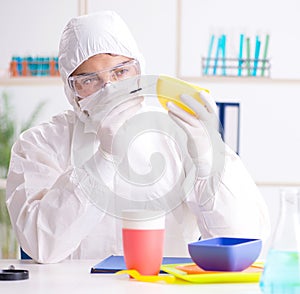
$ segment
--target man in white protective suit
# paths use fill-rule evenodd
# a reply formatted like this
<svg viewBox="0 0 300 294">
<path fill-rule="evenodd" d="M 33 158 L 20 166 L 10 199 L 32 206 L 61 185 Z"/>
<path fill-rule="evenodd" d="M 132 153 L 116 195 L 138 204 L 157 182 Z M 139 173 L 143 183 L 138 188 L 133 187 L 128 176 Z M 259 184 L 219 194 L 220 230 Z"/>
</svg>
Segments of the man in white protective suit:
<svg viewBox="0 0 300 294">
<path fill-rule="evenodd" d="M 237 155 L 223 142 L 219 133 L 215 102 L 206 91 L 199 92 L 203 105 L 184 93 L 180 99 L 197 114 L 191 114 L 172 102 L 167 103 L 168 111 L 155 105 L 157 101 L 149 89 L 143 92 L 144 86 L 156 80 L 155 76 L 144 76 L 144 59 L 126 25 L 118 15 L 111 11 L 102 11 L 97 13 L 73 18 L 67 24 L 62 34 L 59 50 L 59 67 L 66 95 L 73 108 L 52 118 L 50 122 L 32 128 L 22 133 L 12 148 L 10 167 L 7 180 L 7 204 L 13 227 L 20 245 L 29 256 L 39 263 L 53 263 L 68 259 L 101 259 L 113 254 L 122 255 L 121 211 L 130 208 L 150 208 L 164 211 L 166 218 L 165 256 L 188 256 L 187 244 L 198 239 L 221 236 L 245 237 L 267 239 L 270 232 L 270 222 L 266 205 L 255 184 Z"/>
</svg>

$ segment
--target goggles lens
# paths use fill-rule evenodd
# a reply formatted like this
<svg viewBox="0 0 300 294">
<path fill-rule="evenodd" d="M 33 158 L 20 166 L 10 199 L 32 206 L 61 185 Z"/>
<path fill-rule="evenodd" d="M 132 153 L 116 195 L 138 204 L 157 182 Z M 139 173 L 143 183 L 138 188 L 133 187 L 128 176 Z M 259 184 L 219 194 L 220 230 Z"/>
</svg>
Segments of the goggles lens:
<svg viewBox="0 0 300 294">
<path fill-rule="evenodd" d="M 104 88 L 106 84 L 117 81 L 126 79 L 133 76 L 140 74 L 140 68 L 139 64 L 137 60 L 130 60 L 108 69 L 92 73 L 83 74 L 69 77 L 68 81 L 70 87 L 76 96 L 81 98 L 85 98 Z"/>
</svg>

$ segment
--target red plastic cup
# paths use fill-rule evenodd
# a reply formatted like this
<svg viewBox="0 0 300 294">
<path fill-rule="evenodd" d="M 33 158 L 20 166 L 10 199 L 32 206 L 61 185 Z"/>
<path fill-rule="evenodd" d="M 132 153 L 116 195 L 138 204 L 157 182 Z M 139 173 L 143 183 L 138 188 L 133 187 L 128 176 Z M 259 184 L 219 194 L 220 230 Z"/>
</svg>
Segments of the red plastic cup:
<svg viewBox="0 0 300 294">
<path fill-rule="evenodd" d="M 162 263 L 163 255 L 165 228 L 165 219 L 164 212 L 160 211 L 142 210 L 127 210 L 122 213 L 123 219 L 123 226 L 122 230 L 124 258 L 127 269 L 135 269 L 142 275 L 158 275 Z"/>
</svg>

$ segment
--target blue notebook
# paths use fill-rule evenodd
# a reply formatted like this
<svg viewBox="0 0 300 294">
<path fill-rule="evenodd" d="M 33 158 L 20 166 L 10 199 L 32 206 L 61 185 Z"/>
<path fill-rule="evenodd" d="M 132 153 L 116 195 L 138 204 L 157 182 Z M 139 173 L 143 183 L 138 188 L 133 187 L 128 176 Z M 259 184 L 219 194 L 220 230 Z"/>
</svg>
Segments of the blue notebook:
<svg viewBox="0 0 300 294">
<path fill-rule="evenodd" d="M 91 273 L 114 273 L 121 270 L 125 270 L 126 268 L 124 258 L 125 257 L 121 256 L 111 255 L 91 268 Z M 162 263 L 165 264 L 170 264 L 187 263 L 191 263 L 193 262 L 191 258 L 185 257 L 164 257 Z"/>
</svg>

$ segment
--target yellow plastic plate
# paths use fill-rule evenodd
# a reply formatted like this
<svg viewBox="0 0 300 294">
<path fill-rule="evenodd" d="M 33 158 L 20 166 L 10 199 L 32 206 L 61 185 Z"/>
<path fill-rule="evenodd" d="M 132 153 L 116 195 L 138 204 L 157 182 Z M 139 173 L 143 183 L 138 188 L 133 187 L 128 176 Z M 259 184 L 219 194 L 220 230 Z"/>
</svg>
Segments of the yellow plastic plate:
<svg viewBox="0 0 300 294">
<path fill-rule="evenodd" d="M 202 270 L 194 264 L 178 264 L 162 265 L 161 270 L 173 275 L 177 278 L 193 283 L 254 283 L 259 282 L 263 267 L 261 263 L 255 263 L 251 266 L 245 270 L 240 272 L 214 272 L 206 271 Z M 197 267 L 197 270 L 194 268 Z"/>
<path fill-rule="evenodd" d="M 123 274 L 127 274 L 131 277 L 139 281 L 146 282 L 158 282 L 162 281 L 168 283 L 174 283 L 176 279 L 174 276 L 170 275 L 153 275 L 149 276 L 141 275 L 138 271 L 134 270 L 124 270 L 116 272 L 117 275 Z"/>
<path fill-rule="evenodd" d="M 158 79 L 156 87 L 158 99 L 162 106 L 168 111 L 167 102 L 171 101 L 179 107 L 191 114 L 195 115 L 194 111 L 181 101 L 180 96 L 182 94 L 186 94 L 191 96 L 204 106 L 204 102 L 199 98 L 198 92 L 202 90 L 209 92 L 209 90 L 205 89 L 193 84 L 188 83 L 182 80 L 172 77 L 164 75 L 160 75 Z"/>
</svg>

